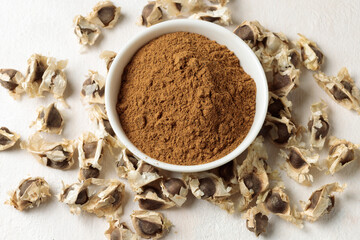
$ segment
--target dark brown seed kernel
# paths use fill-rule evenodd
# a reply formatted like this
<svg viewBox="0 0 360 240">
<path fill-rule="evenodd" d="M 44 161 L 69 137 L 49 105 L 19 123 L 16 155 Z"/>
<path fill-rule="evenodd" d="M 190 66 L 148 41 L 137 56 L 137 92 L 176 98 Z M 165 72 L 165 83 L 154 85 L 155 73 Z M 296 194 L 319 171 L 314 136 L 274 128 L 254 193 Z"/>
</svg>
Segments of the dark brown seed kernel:
<svg viewBox="0 0 360 240">
<path fill-rule="evenodd" d="M 335 99 L 341 101 L 339 100 L 348 99 L 350 98 L 339 88 L 335 85 L 334 85 L 332 89 L 330 91 L 333 95 Z"/>
<path fill-rule="evenodd" d="M 329 196 L 329 198 L 331 202 L 331 203 L 326 210 L 327 210 L 328 213 L 332 210 L 335 204 L 335 198 L 332 194 L 332 196 Z"/>
<path fill-rule="evenodd" d="M 237 36 L 239 36 L 242 40 L 246 41 L 248 40 L 254 43 L 255 42 L 254 35 L 254 34 L 250 27 L 246 25 L 242 25 L 244 26 L 237 27 L 234 32 Z"/>
<path fill-rule="evenodd" d="M 104 125 L 105 129 L 106 132 L 110 134 L 110 135 L 114 137 L 115 135 L 115 133 L 112 127 L 111 126 L 109 121 L 107 120 L 103 120 Z"/>
<path fill-rule="evenodd" d="M 316 127 L 314 128 L 318 131 L 316 131 L 315 138 L 317 140 L 321 138 L 319 137 L 323 138 L 327 136 L 329 129 L 329 124 L 324 120 L 322 116 L 321 115 L 320 120 L 322 125 L 321 128 L 316 128 Z"/>
<path fill-rule="evenodd" d="M 183 186 L 183 188 L 187 188 L 186 187 L 184 183 L 181 179 L 173 178 L 167 179 L 169 180 L 164 181 L 164 185 L 167 191 L 172 195 L 176 195 L 180 193 L 180 190 Z"/>
<path fill-rule="evenodd" d="M 234 173 L 233 169 L 234 167 L 234 163 L 235 162 L 231 161 L 227 163 L 226 164 L 219 167 L 219 176 L 224 180 L 227 182 L 228 182 L 234 177 Z"/>
<path fill-rule="evenodd" d="M 84 179 L 93 178 L 98 178 L 100 174 L 100 173 L 99 169 L 95 168 L 94 168 L 90 166 L 89 168 L 83 168 L 79 170 L 83 173 L 81 173 L 84 178 Z"/>
<path fill-rule="evenodd" d="M 291 150 L 289 156 L 289 158 L 287 159 L 290 164 L 296 169 L 298 169 L 302 167 L 307 164 L 306 162 L 301 156 L 298 152 L 292 149 Z"/>
<path fill-rule="evenodd" d="M 112 203 L 113 208 L 118 208 L 121 204 L 122 200 L 121 193 L 117 190 L 116 190 L 110 195 L 112 196 L 114 201 Z"/>
<path fill-rule="evenodd" d="M 218 17 L 206 16 L 201 16 L 200 19 L 206 21 L 210 22 L 214 22 L 222 18 Z"/>
<path fill-rule="evenodd" d="M 249 231 L 254 232 L 256 236 L 258 236 L 262 233 L 265 233 L 268 225 L 268 217 L 259 212 L 259 213 L 256 214 L 254 220 L 255 218 L 255 228 L 250 228 L 248 225 L 248 220 L 246 223 L 246 227 L 247 227 Z"/>
<path fill-rule="evenodd" d="M 351 93 L 352 91 L 352 86 L 349 82 L 345 81 L 341 81 L 341 83 L 348 92 Z"/>
<path fill-rule="evenodd" d="M 143 163 L 139 169 L 139 173 L 149 172 L 150 173 L 157 172 L 157 169 L 156 169 L 152 166 L 146 163 Z"/>
<path fill-rule="evenodd" d="M 84 35 L 89 35 L 95 32 L 95 30 L 87 28 L 82 28 L 79 26 L 81 34 Z"/>
<path fill-rule="evenodd" d="M 159 209 L 164 206 L 164 203 L 154 200 L 150 199 L 149 199 L 140 199 L 139 202 L 139 206 L 141 209 L 148 210 L 155 210 Z"/>
<path fill-rule="evenodd" d="M 4 131 L 9 134 L 12 134 L 10 130 L 9 129 L 5 127 L 1 127 L 0 129 Z"/>
<path fill-rule="evenodd" d="M 75 202 L 75 204 L 83 205 L 84 204 L 89 200 L 87 192 L 87 189 L 82 189 L 84 190 L 80 191 Z"/>
<path fill-rule="evenodd" d="M 3 145 L 4 146 L 10 143 L 11 141 L 9 138 L 1 134 L 0 135 L 0 145 Z"/>
<path fill-rule="evenodd" d="M 323 60 L 323 56 L 324 57 L 321 51 L 317 48 L 315 46 L 309 45 L 312 50 L 313 50 L 316 55 L 318 59 L 319 60 L 317 60 L 319 64 L 321 64 Z"/>
<path fill-rule="evenodd" d="M 158 233 L 161 233 L 162 231 L 162 226 L 158 224 L 150 222 L 145 220 L 137 219 L 137 223 L 142 233 L 149 236 L 154 236 Z"/>
<path fill-rule="evenodd" d="M 30 180 L 26 181 L 19 186 L 20 191 L 19 195 L 22 196 L 24 193 L 33 182 L 36 182 L 36 180 Z"/>
<path fill-rule="evenodd" d="M 271 116 L 275 117 L 280 118 L 280 113 L 282 109 L 283 111 L 285 107 L 284 105 L 280 99 L 274 99 L 274 101 L 270 104 L 269 104 L 268 108 L 268 112 L 269 112 Z"/>
<path fill-rule="evenodd" d="M 252 196 L 254 196 L 258 194 L 261 190 L 262 186 L 262 184 L 258 177 L 253 173 L 251 173 L 246 176 L 245 175 L 244 180 L 243 178 L 245 186 L 249 189 L 252 189 L 254 192 Z"/>
<path fill-rule="evenodd" d="M 290 61 L 294 66 L 294 67 L 298 69 L 299 67 L 300 69 L 300 61 L 299 56 L 296 52 L 292 52 L 290 55 Z"/>
<path fill-rule="evenodd" d="M 116 8 L 113 6 L 109 6 L 107 7 L 101 8 L 98 12 L 98 17 L 102 23 L 103 23 L 105 27 L 109 25 L 112 20 L 114 19 L 115 15 Z"/>
<path fill-rule="evenodd" d="M 41 62 L 37 61 L 37 63 L 35 71 L 35 76 L 34 81 L 37 82 L 42 82 L 42 77 L 47 67 Z"/>
<path fill-rule="evenodd" d="M 175 6 L 178 11 L 181 11 L 182 7 L 181 3 L 175 3 Z"/>
<path fill-rule="evenodd" d="M 13 91 L 18 85 L 18 84 L 13 82 L 3 81 L 0 80 L 0 82 L 1 86 L 2 86 L 7 89 L 11 91 Z"/>
<path fill-rule="evenodd" d="M 86 160 L 87 159 L 96 157 L 95 156 L 98 143 L 97 141 L 92 141 L 94 142 L 85 143 L 83 144 L 83 148 Z"/>
<path fill-rule="evenodd" d="M 287 86 L 291 83 L 291 80 L 289 76 L 287 75 L 281 75 L 280 73 L 276 73 L 273 78 L 272 89 L 273 91 L 278 90 Z"/>
<path fill-rule="evenodd" d="M 61 127 L 61 125 L 63 121 L 62 117 L 60 113 L 53 104 L 50 109 L 46 123 L 47 127 L 52 128 L 57 128 Z"/>
<path fill-rule="evenodd" d="M 286 124 L 282 123 L 276 123 L 276 125 L 278 129 L 278 139 L 274 140 L 276 143 L 282 144 L 286 143 L 289 139 L 291 135 L 289 132 L 287 127 Z"/>
<path fill-rule="evenodd" d="M 206 178 L 199 179 L 199 189 L 205 194 L 200 198 L 204 199 L 208 198 L 214 195 L 216 191 L 216 186 L 214 182 L 211 178 L 208 177 Z"/>
<path fill-rule="evenodd" d="M 288 203 L 283 201 L 280 196 L 279 193 L 274 193 L 270 192 L 265 200 L 265 204 L 268 210 L 274 213 L 284 213 L 288 208 Z"/>
<path fill-rule="evenodd" d="M 53 168 L 60 169 L 66 169 L 69 165 L 69 161 L 68 163 L 67 159 L 64 160 L 60 162 L 56 161 L 52 161 L 54 160 L 47 158 L 47 161 L 46 166 Z"/>
</svg>

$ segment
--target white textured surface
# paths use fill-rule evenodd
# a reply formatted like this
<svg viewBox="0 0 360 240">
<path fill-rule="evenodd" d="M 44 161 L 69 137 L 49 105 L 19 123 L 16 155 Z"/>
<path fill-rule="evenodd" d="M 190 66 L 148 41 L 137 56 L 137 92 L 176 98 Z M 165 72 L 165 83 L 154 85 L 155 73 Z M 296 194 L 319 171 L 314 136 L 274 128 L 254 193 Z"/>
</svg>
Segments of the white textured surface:
<svg viewBox="0 0 360 240">
<path fill-rule="evenodd" d="M 70 59 L 66 70 L 69 81 L 66 97 L 71 106 L 70 110 L 63 110 L 66 122 L 63 136 L 67 138 L 77 138 L 82 131 L 90 129 L 87 114 L 79 96 L 80 88 L 88 69 L 97 70 L 104 74 L 105 70 L 104 64 L 97 56 L 105 49 L 117 51 L 133 36 L 144 29 L 133 24 L 146 1 L 134 0 L 115 1 L 122 7 L 123 17 L 113 30 L 104 30 L 104 37 L 100 43 L 84 54 L 79 54 L 78 47 L 72 28 L 72 18 L 78 14 L 86 14 L 97 1 L 93 0 L 79 1 L 2 0 L 0 19 L 1 36 L 0 41 L 0 68 L 14 68 L 25 72 L 27 58 L 34 52 L 63 59 Z M 354 0 L 343 1 L 333 0 L 232 0 L 231 7 L 236 24 L 246 20 L 258 20 L 271 31 L 282 31 L 292 39 L 296 39 L 296 33 L 300 32 L 317 42 L 327 57 L 324 72 L 335 75 L 342 66 L 347 66 L 356 83 L 360 87 L 359 50 L 360 1 Z M 63 172 L 40 165 L 29 153 L 18 149 L 18 145 L 10 151 L 0 152 L 0 239 L 57 239 L 105 239 L 103 233 L 107 228 L 106 222 L 91 215 L 84 214 L 79 216 L 71 215 L 67 206 L 58 202 L 55 198 L 38 208 L 27 212 L 19 212 L 7 205 L 1 204 L 8 198 L 7 191 L 15 187 L 20 180 L 28 176 L 43 176 L 49 183 L 55 195 L 59 192 L 62 180 L 66 183 L 71 183 L 77 180 L 77 169 Z M 271 217 L 268 239 L 357 239 L 360 232 L 359 228 L 360 212 L 359 163 L 357 162 L 332 177 L 316 174 L 314 186 L 310 188 L 299 186 L 287 177 L 283 176 L 290 195 L 296 202 L 307 199 L 313 190 L 323 184 L 332 181 L 347 182 L 349 187 L 337 198 L 334 212 L 313 224 L 306 223 L 302 230 L 276 217 Z M 255 239 L 254 235 L 247 231 L 244 220 L 238 215 L 231 216 L 209 203 L 191 198 L 183 208 L 164 211 L 165 215 L 176 225 L 166 239 Z M 315 84 L 310 73 L 306 72 L 301 76 L 301 85 L 292 95 L 295 107 L 295 118 L 304 124 L 309 116 L 308 110 L 311 103 L 322 98 L 330 105 L 329 117 L 332 125 L 331 134 L 359 143 L 360 127 L 360 116 L 337 105 Z M 36 108 L 54 101 L 51 96 L 41 99 L 30 99 L 25 96 L 19 101 L 14 101 L 1 87 L 0 96 L 1 125 L 17 132 L 25 139 L 30 135 L 29 123 L 34 120 Z M 107 156 L 104 177 L 115 177 L 111 156 Z M 129 221 L 128 215 L 137 207 L 129 196 L 125 209 L 123 221 Z M 278 156 L 273 156 L 270 161 L 279 162 Z"/>
</svg>

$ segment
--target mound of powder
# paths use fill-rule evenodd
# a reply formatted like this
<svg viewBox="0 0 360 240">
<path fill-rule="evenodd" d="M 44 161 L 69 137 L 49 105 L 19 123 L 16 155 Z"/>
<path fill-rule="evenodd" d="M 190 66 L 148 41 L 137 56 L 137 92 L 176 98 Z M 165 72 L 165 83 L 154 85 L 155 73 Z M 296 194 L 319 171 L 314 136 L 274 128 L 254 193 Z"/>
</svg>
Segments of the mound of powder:
<svg viewBox="0 0 360 240">
<path fill-rule="evenodd" d="M 227 47 L 210 40 L 202 35 L 185 32 L 176 32 L 163 35 L 151 41 L 138 50 L 124 70 L 122 77 L 122 82 L 118 98 L 117 110 L 123 130 L 133 144 L 147 155 L 163 162 L 180 165 L 195 165 L 210 162 L 220 158 L 232 151 L 243 141 L 250 129 L 254 119 L 256 98 L 256 86 L 254 81 L 241 67 L 238 58 Z"/>
</svg>

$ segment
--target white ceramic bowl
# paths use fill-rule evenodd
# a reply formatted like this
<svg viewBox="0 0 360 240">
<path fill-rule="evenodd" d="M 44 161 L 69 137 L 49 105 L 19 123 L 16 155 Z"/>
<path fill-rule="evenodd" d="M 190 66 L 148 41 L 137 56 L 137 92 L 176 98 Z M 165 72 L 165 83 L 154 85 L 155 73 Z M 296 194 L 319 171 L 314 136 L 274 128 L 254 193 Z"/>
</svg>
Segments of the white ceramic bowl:
<svg viewBox="0 0 360 240">
<path fill-rule="evenodd" d="M 112 64 L 106 79 L 105 98 L 106 108 L 110 123 L 119 140 L 137 157 L 152 165 L 162 169 L 178 172 L 196 172 L 208 170 L 222 165 L 230 161 L 242 153 L 252 142 L 258 134 L 263 124 L 266 115 L 268 104 L 268 90 L 267 81 L 262 66 L 253 52 L 246 43 L 233 33 L 225 28 L 212 23 L 198 20 L 173 20 L 160 23 L 146 29 L 129 41 L 117 55 Z M 242 67 L 254 80 L 257 88 L 256 99 L 256 111 L 253 124 L 247 136 L 237 148 L 227 155 L 219 159 L 206 164 L 186 166 L 170 164 L 159 161 L 148 156 L 142 152 L 135 146 L 129 140 L 122 129 L 116 109 L 116 105 L 121 82 L 121 78 L 123 70 L 137 50 L 147 43 L 151 40 L 165 34 L 178 31 L 182 31 L 195 33 L 203 35 L 220 44 L 227 46 L 228 49 L 234 52 L 239 59 Z"/>
</svg>

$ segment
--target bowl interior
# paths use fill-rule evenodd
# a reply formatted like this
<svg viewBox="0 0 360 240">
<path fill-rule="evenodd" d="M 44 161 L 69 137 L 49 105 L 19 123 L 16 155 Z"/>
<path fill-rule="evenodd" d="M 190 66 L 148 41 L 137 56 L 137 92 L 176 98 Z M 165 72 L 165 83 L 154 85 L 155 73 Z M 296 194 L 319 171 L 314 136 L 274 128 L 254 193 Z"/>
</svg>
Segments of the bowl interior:
<svg viewBox="0 0 360 240">
<path fill-rule="evenodd" d="M 196 172 L 208 170 L 222 165 L 237 157 L 249 146 L 256 137 L 262 126 L 266 115 L 268 103 L 268 88 L 266 78 L 262 66 L 253 52 L 244 41 L 230 31 L 225 28 L 212 23 L 196 20 L 173 20 L 157 24 L 149 28 L 142 32 L 130 41 L 117 55 L 112 64 L 106 79 L 105 100 L 106 108 L 110 123 L 119 140 L 136 156 L 152 165 L 166 170 L 178 172 Z M 159 161 L 148 156 L 142 152 L 132 144 L 125 134 L 122 128 L 116 111 L 116 107 L 121 81 L 123 70 L 136 52 L 141 47 L 153 39 L 165 34 L 178 31 L 182 31 L 195 33 L 203 35 L 220 44 L 226 45 L 229 50 L 233 51 L 238 58 L 243 69 L 254 79 L 257 88 L 256 99 L 256 110 L 253 124 L 249 132 L 241 144 L 229 154 L 219 159 L 209 163 L 198 165 L 186 166 L 169 164 Z"/>
</svg>

